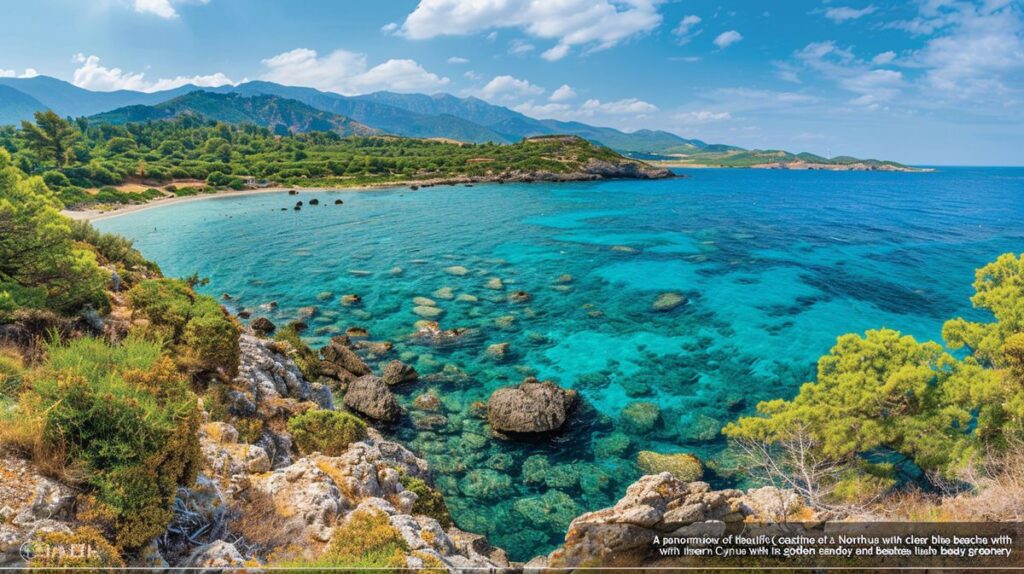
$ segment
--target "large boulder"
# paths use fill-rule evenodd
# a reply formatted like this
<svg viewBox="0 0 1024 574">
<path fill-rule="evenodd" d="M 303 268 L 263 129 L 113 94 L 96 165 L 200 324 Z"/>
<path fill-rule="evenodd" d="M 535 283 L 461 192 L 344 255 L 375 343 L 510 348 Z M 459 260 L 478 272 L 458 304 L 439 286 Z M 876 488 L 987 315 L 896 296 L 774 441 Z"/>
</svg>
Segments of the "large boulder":
<svg viewBox="0 0 1024 574">
<path fill-rule="evenodd" d="M 374 419 L 387 422 L 392 422 L 398 419 L 401 414 L 401 409 L 396 399 L 382 379 L 372 375 L 365 375 L 351 382 L 344 396 L 345 405 L 357 412 Z"/>
<path fill-rule="evenodd" d="M 575 391 L 562 389 L 550 381 L 540 382 L 533 378 L 529 378 L 517 387 L 499 389 L 492 394 L 488 402 L 488 419 L 493 429 L 500 432 L 527 433 L 549 432 L 561 429 L 579 398 Z"/>
</svg>

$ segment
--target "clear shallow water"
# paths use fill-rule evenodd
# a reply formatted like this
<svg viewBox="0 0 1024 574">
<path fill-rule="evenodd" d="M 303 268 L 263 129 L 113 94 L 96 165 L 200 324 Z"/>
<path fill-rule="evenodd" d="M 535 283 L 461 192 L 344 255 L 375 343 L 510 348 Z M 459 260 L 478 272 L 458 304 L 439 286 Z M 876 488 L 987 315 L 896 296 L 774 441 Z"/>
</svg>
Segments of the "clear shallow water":
<svg viewBox="0 0 1024 574">
<path fill-rule="evenodd" d="M 890 326 L 923 339 L 938 339 L 944 319 L 973 312 L 968 305 L 974 270 L 1004 251 L 1024 251 L 1024 169 L 947 168 L 928 174 L 789 172 L 742 170 L 692 170 L 686 180 L 446 187 L 409 191 L 303 193 L 298 199 L 320 198 L 322 206 L 291 211 L 296 198 L 280 193 L 213 199 L 152 209 L 96 222 L 98 228 L 127 235 L 170 276 L 209 276 L 208 294 L 230 293 L 240 309 L 275 300 L 281 306 L 269 316 L 279 325 L 298 317 L 300 307 L 317 306 L 308 335 L 317 346 L 348 326 L 366 326 L 374 339 L 395 342 L 393 355 L 416 365 L 424 380 L 398 390 L 404 405 L 428 389 L 440 396 L 448 422 L 431 430 L 418 430 L 410 417 L 387 431 L 430 460 L 458 525 L 483 534 L 521 560 L 549 550 L 559 542 L 571 517 L 613 503 L 639 474 L 633 462 L 638 449 L 695 453 L 710 463 L 709 479 L 724 486 L 739 479 L 713 470 L 724 443 L 716 433 L 722 424 L 752 410 L 759 400 L 791 396 L 814 372 L 814 362 L 843 333 Z M 485 400 L 494 389 L 519 382 L 528 373 L 580 390 L 587 403 L 565 434 L 532 445 L 493 440 L 472 403 Z M 444 311 L 440 325 L 475 329 L 463 345 L 438 349 L 411 341 L 415 296 L 433 298 Z M 656 403 L 662 420 L 646 431 L 620 414 L 634 400 Z M 652 301 L 666 290 L 684 295 L 690 302 L 669 312 L 651 312 Z M 510 342 L 512 357 L 498 364 L 483 354 L 488 344 Z M 443 287 L 479 298 L 477 302 L 445 300 L 432 293 Z M 343 307 L 337 299 L 348 292 L 363 296 L 361 307 Z M 523 289 L 533 296 L 528 303 L 509 303 L 506 294 Z M 506 284 L 502 292 L 484 287 L 495 276 Z M 443 270 L 458 264 L 471 270 L 456 277 Z M 563 273 L 574 276 L 569 284 L 555 282 Z"/>
</svg>

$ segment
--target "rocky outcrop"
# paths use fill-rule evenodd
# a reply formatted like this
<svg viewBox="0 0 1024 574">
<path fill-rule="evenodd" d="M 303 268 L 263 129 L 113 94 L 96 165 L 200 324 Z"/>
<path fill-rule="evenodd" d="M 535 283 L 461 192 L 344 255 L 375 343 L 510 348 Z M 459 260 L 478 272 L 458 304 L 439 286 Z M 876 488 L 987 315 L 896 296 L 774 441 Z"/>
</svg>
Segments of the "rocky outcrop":
<svg viewBox="0 0 1024 574">
<path fill-rule="evenodd" d="M 563 546 L 545 557 L 538 557 L 528 563 L 527 568 L 574 568 L 583 565 L 594 567 L 613 564 L 617 566 L 641 567 L 657 565 L 660 559 L 653 541 L 656 536 L 684 537 L 706 535 L 718 535 L 740 529 L 746 519 L 770 521 L 784 519 L 800 509 L 799 498 L 794 492 L 768 487 L 744 492 L 737 490 L 712 491 L 708 484 L 701 482 L 684 482 L 665 472 L 643 477 L 630 486 L 623 497 L 612 507 L 581 515 L 570 524 Z"/>
<path fill-rule="evenodd" d="M 329 344 L 321 349 L 322 360 L 321 365 L 321 372 L 325 375 L 346 384 L 359 377 L 373 373 L 370 368 L 351 347 L 351 343 L 347 336 L 337 336 L 332 338 Z"/>
<path fill-rule="evenodd" d="M 605 179 L 656 179 L 670 178 L 675 175 L 665 168 L 658 168 L 642 162 L 633 160 L 623 160 L 612 162 L 595 158 L 590 158 L 582 169 L 583 173 L 598 176 Z"/>
<path fill-rule="evenodd" d="M 354 380 L 349 384 L 344 396 L 345 405 L 356 412 L 377 420 L 387 422 L 393 422 L 401 416 L 401 408 L 382 378 L 371 375 L 367 375 Z"/>
<path fill-rule="evenodd" d="M 251 400 L 257 403 L 273 398 L 288 398 L 300 401 L 310 401 L 326 409 L 333 409 L 333 401 L 329 389 L 320 384 L 307 382 L 293 361 L 289 359 L 276 342 L 262 339 L 248 333 L 243 333 L 240 338 L 241 357 L 238 375 L 235 380 L 236 386 L 247 389 L 252 395 Z"/>
<path fill-rule="evenodd" d="M 548 432 L 560 429 L 576 404 L 578 396 L 575 391 L 562 389 L 550 381 L 540 382 L 533 378 L 529 378 L 517 387 L 499 389 L 492 394 L 488 402 L 488 419 L 494 431 L 514 433 L 531 433 Z"/>
</svg>

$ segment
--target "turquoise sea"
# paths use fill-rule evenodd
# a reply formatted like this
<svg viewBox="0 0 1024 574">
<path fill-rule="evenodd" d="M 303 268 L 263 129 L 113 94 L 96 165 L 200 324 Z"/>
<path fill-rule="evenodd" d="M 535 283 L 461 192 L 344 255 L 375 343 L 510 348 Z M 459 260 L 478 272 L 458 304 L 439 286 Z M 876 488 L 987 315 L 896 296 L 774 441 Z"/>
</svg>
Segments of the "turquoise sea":
<svg viewBox="0 0 1024 574">
<path fill-rule="evenodd" d="M 459 527 L 486 535 L 520 561 L 555 547 L 572 516 L 612 504 L 639 474 L 634 462 L 638 450 L 694 453 L 709 463 L 708 479 L 720 487 L 743 483 L 727 470 L 719 428 L 765 399 L 793 396 L 800 384 L 813 378 L 815 361 L 843 333 L 888 326 L 924 339 L 939 339 L 943 320 L 959 315 L 976 315 L 969 303 L 974 269 L 1007 251 L 1024 252 L 1024 168 L 942 168 L 933 173 L 845 173 L 742 170 L 687 170 L 676 180 L 440 187 L 417 190 L 312 192 L 225 197 L 155 208 L 99 221 L 96 227 L 128 236 L 170 276 L 208 276 L 207 293 L 231 293 L 230 307 L 252 309 L 273 300 L 280 306 L 268 316 L 280 325 L 299 317 L 301 307 L 317 307 L 307 335 L 317 346 L 351 325 L 368 328 L 372 339 L 394 342 L 392 355 L 416 366 L 423 380 L 397 390 L 412 414 L 387 432 L 429 459 Z M 579 390 L 586 402 L 565 433 L 532 444 L 491 439 L 476 405 L 497 388 L 518 383 L 529 373 Z M 437 348 L 412 337 L 414 296 L 432 298 L 444 312 L 441 327 L 471 329 L 461 343 Z M 430 389 L 442 399 L 446 419 L 426 419 L 411 400 Z M 633 402 L 653 403 L 661 415 L 653 424 L 621 414 Z M 666 291 L 686 297 L 686 304 L 656 313 L 651 304 Z M 507 360 L 497 362 L 483 353 L 490 344 L 509 342 Z M 344 307 L 338 297 L 352 292 L 363 297 L 360 306 Z M 533 296 L 525 303 L 510 302 L 507 295 L 520 289 Z M 321 203 L 295 212 L 290 206 L 316 197 Z M 493 278 L 502 279 L 502 291 L 485 286 Z M 445 271 L 463 265 L 469 273 L 459 276 Z"/>
</svg>

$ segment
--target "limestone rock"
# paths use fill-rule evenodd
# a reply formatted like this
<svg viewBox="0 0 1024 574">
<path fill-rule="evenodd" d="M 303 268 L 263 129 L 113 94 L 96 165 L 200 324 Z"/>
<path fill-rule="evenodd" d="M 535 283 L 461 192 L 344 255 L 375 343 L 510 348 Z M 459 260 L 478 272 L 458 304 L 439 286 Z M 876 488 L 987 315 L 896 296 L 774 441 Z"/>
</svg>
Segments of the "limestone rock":
<svg viewBox="0 0 1024 574">
<path fill-rule="evenodd" d="M 385 384 L 389 386 L 410 382 L 415 382 L 419 376 L 415 368 L 397 360 L 388 363 L 384 368 L 381 377 Z"/>
<path fill-rule="evenodd" d="M 562 389 L 551 382 L 540 382 L 533 378 L 529 378 L 517 387 L 499 389 L 492 394 L 488 402 L 488 419 L 493 429 L 500 432 L 532 433 L 553 431 L 562 427 L 578 399 L 576 391 Z"/>
<path fill-rule="evenodd" d="M 365 375 L 351 382 L 344 396 L 344 401 L 347 406 L 359 413 L 375 419 L 387 422 L 392 422 L 398 419 L 401 413 L 401 409 L 393 394 L 389 391 L 384 381 L 379 377 L 371 375 Z"/>
</svg>

